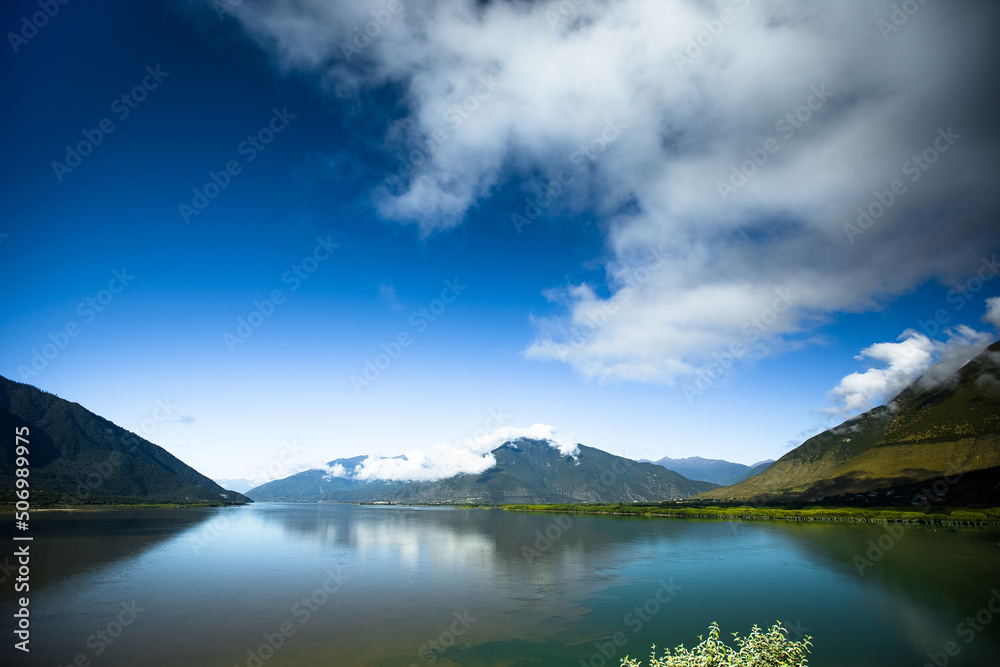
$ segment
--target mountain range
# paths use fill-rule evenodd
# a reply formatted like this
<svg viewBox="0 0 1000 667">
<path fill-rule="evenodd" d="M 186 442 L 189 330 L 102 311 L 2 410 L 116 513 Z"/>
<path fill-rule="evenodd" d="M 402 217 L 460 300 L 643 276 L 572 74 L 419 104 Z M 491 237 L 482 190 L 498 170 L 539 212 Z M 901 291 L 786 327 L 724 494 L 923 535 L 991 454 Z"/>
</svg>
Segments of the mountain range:
<svg viewBox="0 0 1000 667">
<path fill-rule="evenodd" d="M 535 503 L 620 503 L 686 499 L 774 502 L 835 500 L 841 502 L 863 496 L 894 497 L 923 493 L 921 482 L 937 480 L 936 501 L 972 503 L 1000 496 L 1000 342 L 993 344 L 950 377 L 942 380 L 934 368 L 886 403 L 813 437 L 775 461 L 750 466 L 697 457 L 638 462 L 580 444 L 568 455 L 548 441 L 523 438 L 505 443 L 492 451 L 496 464 L 481 474 L 463 474 L 435 481 L 368 480 L 361 473 L 366 456 L 336 459 L 323 470 L 308 470 L 240 492 L 217 484 L 156 445 L 71 402 L 31 386 L 0 377 L 0 474 L 15 479 L 17 430 L 27 427 L 32 503 L 84 504 L 134 500 L 237 502 L 262 501 L 528 504 Z M 13 484 L 0 492 L 0 502 L 14 501 Z M 250 485 L 247 479 L 228 479 L 225 486 Z"/>
<path fill-rule="evenodd" d="M 257 501 L 312 501 L 442 503 L 596 503 L 654 501 L 665 499 L 682 499 L 719 486 L 708 482 L 690 480 L 677 473 L 650 463 L 638 462 L 579 444 L 575 455 L 565 455 L 547 441 L 523 438 L 505 443 L 492 451 L 497 464 L 481 474 L 464 474 L 437 481 L 368 481 L 358 478 L 353 471 L 368 457 L 362 456 L 331 461 L 329 467 L 342 466 L 347 473 L 339 477 L 320 470 L 309 470 L 250 489 L 246 495 Z"/>
<path fill-rule="evenodd" d="M 147 501 L 168 501 L 250 502 L 241 494 L 224 488 L 184 463 L 162 448 L 73 403 L 29 385 L 12 381 L 0 375 L 0 476 L 14 481 L 17 459 L 16 445 L 25 443 L 16 439 L 16 429 L 28 428 L 26 436 L 30 491 L 33 506 L 58 503 L 77 504 Z M 11 503 L 14 499 L 13 484 L 3 486 L 0 499 Z"/>
<path fill-rule="evenodd" d="M 933 369 L 906 388 L 887 404 L 875 408 L 811 438 L 779 459 L 759 475 L 730 486 L 701 494 L 701 498 L 736 500 L 796 500 L 817 501 L 827 497 L 889 491 L 894 487 L 942 477 L 953 479 L 966 473 L 1000 466 L 1000 341 L 991 345 L 952 376 L 941 380 Z"/>
<path fill-rule="evenodd" d="M 681 459 L 673 459 L 669 457 L 664 457 L 659 460 L 650 462 L 664 467 L 678 473 L 691 480 L 706 481 L 725 486 L 737 483 L 762 472 L 774 461 L 770 460 L 759 462 L 750 466 L 717 459 L 707 459 L 695 456 Z"/>
</svg>

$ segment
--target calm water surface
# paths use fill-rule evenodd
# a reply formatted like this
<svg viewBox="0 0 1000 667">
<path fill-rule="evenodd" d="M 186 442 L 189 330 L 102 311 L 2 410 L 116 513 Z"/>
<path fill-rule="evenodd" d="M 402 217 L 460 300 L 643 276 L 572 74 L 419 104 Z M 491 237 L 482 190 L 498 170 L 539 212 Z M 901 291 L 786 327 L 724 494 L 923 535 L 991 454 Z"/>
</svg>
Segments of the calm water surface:
<svg viewBox="0 0 1000 667">
<path fill-rule="evenodd" d="M 1000 665 L 1000 613 L 995 620 L 987 605 L 1000 585 L 1000 530 L 910 528 L 860 574 L 855 556 L 866 558 L 874 540 L 890 545 L 884 528 L 853 525 L 639 519 L 507 513 L 501 510 L 350 506 L 325 504 L 260 504 L 236 508 L 38 514 L 32 523 L 32 654 L 4 664 L 134 666 L 216 665 L 223 667 L 362 665 L 386 667 L 617 665 L 623 654 L 647 656 L 650 646 L 692 645 L 714 619 L 726 633 L 781 621 L 794 630 L 815 637 L 811 666 L 926 665 L 953 642 L 949 666 Z M 13 610 L 11 575 L 5 573 L 0 602 Z M 12 637 L 10 615 L 5 611 L 5 637 Z M 961 624 L 979 612 L 976 628 Z M 8 638 L 2 655 L 12 655 Z"/>
</svg>

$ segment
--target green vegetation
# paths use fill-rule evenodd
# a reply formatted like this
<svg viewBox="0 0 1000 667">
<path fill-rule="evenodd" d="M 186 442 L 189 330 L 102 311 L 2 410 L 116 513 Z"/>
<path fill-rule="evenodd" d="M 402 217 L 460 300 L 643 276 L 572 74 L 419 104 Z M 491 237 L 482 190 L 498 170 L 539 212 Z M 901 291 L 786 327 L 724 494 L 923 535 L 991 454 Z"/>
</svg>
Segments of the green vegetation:
<svg viewBox="0 0 1000 667">
<path fill-rule="evenodd" d="M 13 480 L 16 459 L 15 434 L 27 427 L 26 441 L 19 441 L 30 464 L 29 486 L 32 507 L 50 506 L 138 505 L 132 499 L 151 504 L 203 502 L 207 503 L 250 502 L 244 495 L 224 489 L 162 448 L 73 403 L 31 386 L 0 377 L 0 478 Z M 0 493 L 0 504 L 14 500 L 12 491 L 8 494 Z"/>
<path fill-rule="evenodd" d="M 889 405 L 878 407 L 813 437 L 782 457 L 759 475 L 724 488 L 703 493 L 696 497 L 708 500 L 727 499 L 744 501 L 762 499 L 820 501 L 831 496 L 864 493 L 912 482 L 961 474 L 1000 466 L 1000 384 L 995 380 L 1000 374 L 1000 342 L 996 342 L 959 370 L 954 382 L 935 382 L 919 379 L 894 398 Z"/>
<path fill-rule="evenodd" d="M 648 667 L 802 667 L 807 665 L 806 655 L 812 646 L 811 637 L 807 636 L 800 641 L 790 640 L 786 630 L 779 622 L 765 632 L 755 625 L 749 636 L 741 637 L 734 633 L 735 648 L 727 645 L 721 640 L 718 623 L 711 623 L 708 638 L 699 637 L 701 642 L 690 650 L 681 645 L 657 658 L 654 645 Z M 642 663 L 626 656 L 620 663 L 621 667 L 642 667 Z"/>
<path fill-rule="evenodd" d="M 248 504 L 240 501 L 182 500 L 106 495 L 91 495 L 83 497 L 70 497 L 63 494 L 48 492 L 39 492 L 31 496 L 31 510 L 50 509 L 76 509 L 143 508 L 215 507 Z M 0 491 L 0 512 L 14 512 L 16 499 L 12 491 Z"/>
<path fill-rule="evenodd" d="M 903 522 L 929 524 L 973 525 L 1000 524 L 1000 508 L 954 508 L 934 506 L 926 509 L 903 510 L 888 508 L 864 508 L 812 506 L 799 508 L 779 507 L 755 507 L 744 505 L 723 506 L 662 503 L 619 504 L 556 504 L 534 505 L 502 505 L 503 509 L 512 511 L 543 512 L 678 518 L 702 518 L 728 520 L 826 521 L 872 523 Z"/>
</svg>

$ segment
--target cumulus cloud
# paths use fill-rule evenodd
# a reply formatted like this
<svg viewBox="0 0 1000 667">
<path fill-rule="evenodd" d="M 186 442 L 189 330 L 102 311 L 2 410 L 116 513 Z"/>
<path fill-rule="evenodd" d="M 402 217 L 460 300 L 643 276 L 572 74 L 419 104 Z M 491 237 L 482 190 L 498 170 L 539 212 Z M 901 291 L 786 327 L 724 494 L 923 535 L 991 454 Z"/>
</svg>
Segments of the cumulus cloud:
<svg viewBox="0 0 1000 667">
<path fill-rule="evenodd" d="M 336 477 L 343 478 L 351 476 L 354 471 L 348 471 L 343 465 L 338 463 L 331 466 L 319 466 L 313 469 L 321 469 L 326 471 L 327 477 L 331 478 Z"/>
<path fill-rule="evenodd" d="M 606 234 L 606 286 L 571 285 L 554 294 L 557 316 L 537 318 L 538 332 L 526 355 L 570 364 L 588 377 L 671 383 L 691 377 L 718 353 L 745 346 L 759 356 L 788 348 L 833 313 L 872 310 L 928 279 L 953 281 L 977 268 L 981 252 L 996 249 L 999 102 L 995 79 L 997 10 L 992 2 L 924 3 L 899 31 L 885 32 L 894 0 L 849 0 L 827 3 L 672 0 L 493 2 L 449 0 L 403 3 L 401 14 L 387 15 L 384 2 L 331 3 L 324 0 L 245 0 L 228 10 L 282 71 L 303 74 L 349 110 L 377 91 L 400 91 L 400 115 L 388 116 L 378 142 L 391 162 L 392 179 L 372 185 L 373 203 L 383 217 L 418 226 L 425 235 L 461 224 L 467 211 L 503 187 L 523 187 L 525 203 L 511 212 L 511 233 L 532 233 L 537 216 L 586 210 L 599 216 Z M 648 271 L 652 247 L 662 248 L 656 270 Z"/>
<path fill-rule="evenodd" d="M 548 425 L 535 424 L 529 427 L 515 427 L 505 426 L 488 433 L 483 433 L 459 443 L 444 443 L 436 446 L 431 453 L 415 450 L 396 457 L 368 457 L 352 469 L 346 469 L 341 463 L 330 466 L 316 466 L 315 469 L 325 470 L 328 477 L 350 478 L 365 481 L 435 481 L 461 474 L 481 474 L 497 464 L 491 452 L 502 444 L 522 438 L 545 440 L 563 455 L 575 457 L 579 454 L 578 447 L 568 439 L 558 436 L 554 428 Z"/>
<path fill-rule="evenodd" d="M 986 299 L 987 311 L 982 320 L 990 324 L 998 331 L 1000 331 L 1000 297 L 994 297 Z"/>
<path fill-rule="evenodd" d="M 826 397 L 835 405 L 824 409 L 825 413 L 832 416 L 856 414 L 886 403 L 919 378 L 922 385 L 929 386 L 950 381 L 958 370 L 986 348 L 994 340 L 990 334 L 962 325 L 952 329 L 946 329 L 947 341 L 937 341 L 911 329 L 905 330 L 895 342 L 877 343 L 863 350 L 855 359 L 876 364 L 862 372 L 854 372 L 844 378 Z"/>
</svg>

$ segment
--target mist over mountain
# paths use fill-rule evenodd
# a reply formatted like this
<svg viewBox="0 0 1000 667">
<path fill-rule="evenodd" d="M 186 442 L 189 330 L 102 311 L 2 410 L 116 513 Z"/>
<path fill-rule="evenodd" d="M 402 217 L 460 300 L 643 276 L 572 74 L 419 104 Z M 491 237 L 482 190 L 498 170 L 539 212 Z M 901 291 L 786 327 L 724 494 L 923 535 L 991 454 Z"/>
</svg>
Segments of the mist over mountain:
<svg viewBox="0 0 1000 667">
<path fill-rule="evenodd" d="M 811 438 L 779 459 L 759 475 L 701 496 L 725 499 L 787 499 L 820 500 L 826 497 L 868 492 L 940 477 L 955 477 L 966 473 L 1000 466 L 1000 342 L 995 342 L 955 373 L 946 374 L 934 367 L 903 390 L 889 403 L 875 408 Z"/>
<path fill-rule="evenodd" d="M 661 466 L 638 462 L 582 445 L 577 446 L 575 455 L 566 453 L 548 441 L 523 438 L 505 443 L 491 452 L 497 463 L 481 474 L 461 474 L 436 481 L 369 481 L 350 474 L 369 457 L 361 456 L 330 461 L 328 470 L 340 466 L 347 472 L 337 477 L 324 470 L 309 470 L 250 489 L 247 495 L 257 501 L 329 501 L 354 502 L 468 503 L 630 502 L 685 498 L 718 487 L 713 483 L 690 480 Z"/>
</svg>

